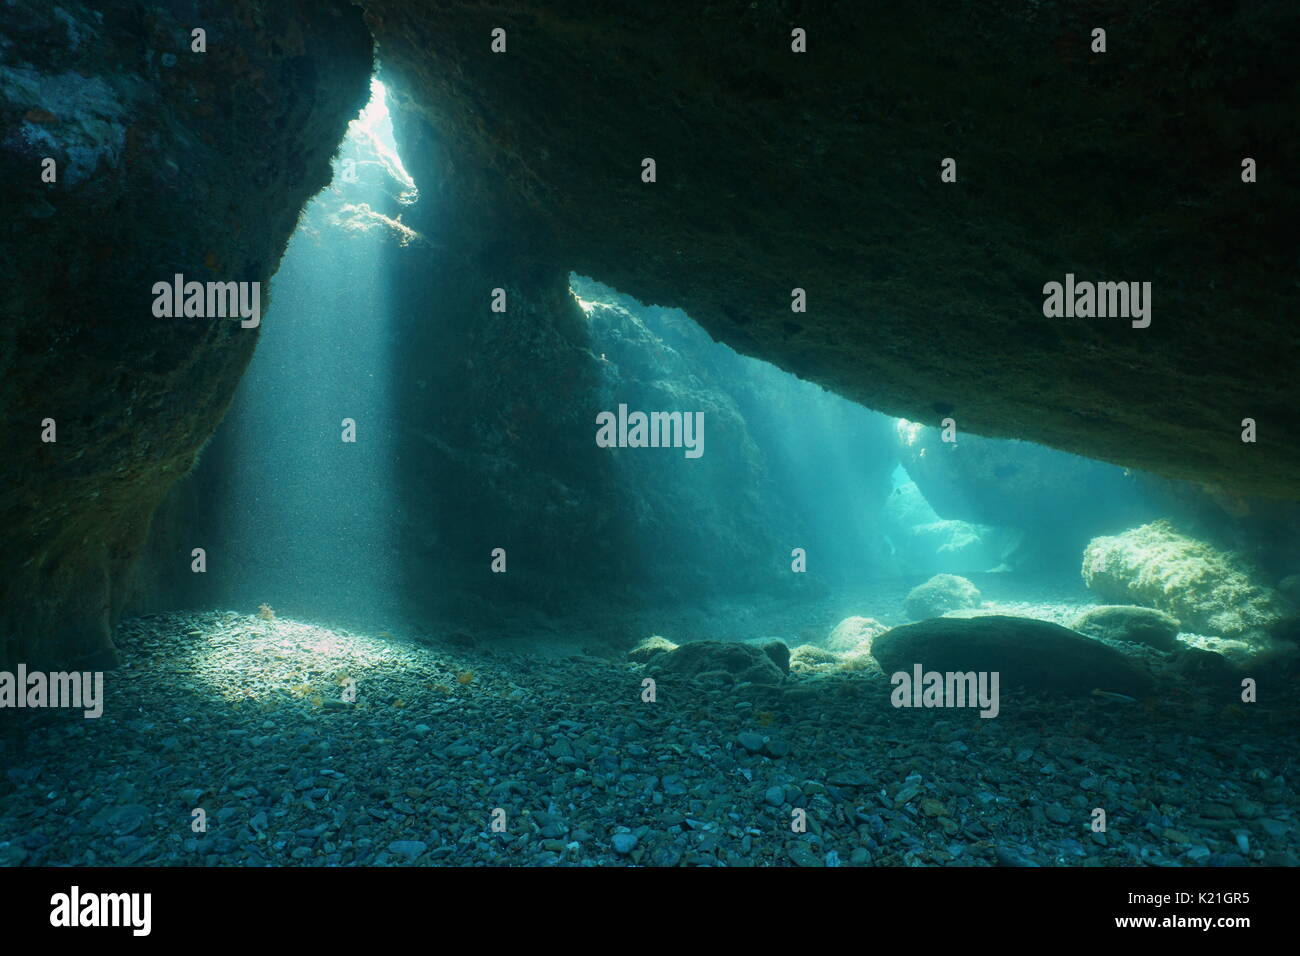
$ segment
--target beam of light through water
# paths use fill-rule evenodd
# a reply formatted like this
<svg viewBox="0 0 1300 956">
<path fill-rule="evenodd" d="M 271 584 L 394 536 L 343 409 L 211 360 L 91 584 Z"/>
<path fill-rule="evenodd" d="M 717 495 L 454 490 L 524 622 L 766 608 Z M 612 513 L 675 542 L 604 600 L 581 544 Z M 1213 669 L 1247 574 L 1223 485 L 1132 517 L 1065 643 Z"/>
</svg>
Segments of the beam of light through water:
<svg viewBox="0 0 1300 956">
<path fill-rule="evenodd" d="M 334 163 L 334 181 L 307 205 L 270 288 L 271 300 L 254 357 L 218 438 L 225 443 L 224 512 L 217 522 L 225 539 L 213 554 L 222 563 L 223 598 L 241 607 L 266 602 L 279 610 L 313 615 L 365 613 L 372 618 L 397 607 L 399 506 L 394 469 L 396 441 L 391 419 L 394 402 L 389 368 L 396 334 L 390 268 L 416 235 L 400 222 L 400 208 L 414 202 L 419 193 L 397 153 L 383 85 L 375 79 L 370 103 L 351 125 Z M 355 442 L 343 440 L 348 421 L 355 423 Z"/>
</svg>

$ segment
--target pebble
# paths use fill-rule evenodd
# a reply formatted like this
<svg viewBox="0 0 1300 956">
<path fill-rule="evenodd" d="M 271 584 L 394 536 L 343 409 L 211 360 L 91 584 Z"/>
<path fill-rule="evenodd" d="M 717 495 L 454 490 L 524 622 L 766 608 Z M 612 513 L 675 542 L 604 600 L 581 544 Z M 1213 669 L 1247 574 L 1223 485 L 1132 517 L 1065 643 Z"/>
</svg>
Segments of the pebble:
<svg viewBox="0 0 1300 956">
<path fill-rule="evenodd" d="M 388 843 L 389 851 L 412 862 L 425 853 L 428 848 L 426 842 L 411 840 L 398 840 Z"/>
<path fill-rule="evenodd" d="M 248 615 L 214 612 L 127 619 L 114 637 L 126 662 L 119 703 L 95 722 L 36 725 L 24 737 L 6 738 L 0 792 L 0 865 L 599 865 L 615 861 L 652 866 L 1153 865 L 1205 866 L 1294 865 L 1300 846 L 1290 779 L 1289 741 L 1168 708 L 1133 722 L 1131 709 L 1100 707 L 1090 700 L 1004 697 L 1004 717 L 1032 706 L 1034 720 L 970 721 L 968 714 L 893 709 L 886 677 L 866 671 L 831 676 L 791 674 L 779 694 L 755 685 L 677 686 L 654 706 L 608 704 L 637 696 L 642 667 L 599 657 L 557 658 L 390 642 L 287 620 L 250 623 Z M 1125 830 L 1092 835 L 1088 810 L 1113 796 Z M 364 674 L 366 691 L 346 712 L 328 707 L 342 675 Z M 193 653 L 196 642 L 204 646 L 193 674 L 179 675 L 152 666 Z M 791 839 L 788 807 L 804 808 L 809 830 Z M 189 810 L 204 807 L 210 832 L 191 833 Z M 492 828 L 494 807 L 505 810 L 505 832 Z"/>
<path fill-rule="evenodd" d="M 628 832 L 620 832 L 613 835 L 611 839 L 611 843 L 615 853 L 625 856 L 631 853 L 636 847 L 638 843 L 638 839 L 635 834 Z"/>
<path fill-rule="evenodd" d="M 774 738 L 769 740 L 764 744 L 763 751 L 766 755 L 775 759 L 779 759 L 788 755 L 790 751 L 790 745 L 785 741 L 778 738 Z"/>
<path fill-rule="evenodd" d="M 798 842 L 791 845 L 788 851 L 789 858 L 796 866 L 813 868 L 825 866 L 824 858 L 820 856 L 811 849 L 807 843 Z"/>
</svg>

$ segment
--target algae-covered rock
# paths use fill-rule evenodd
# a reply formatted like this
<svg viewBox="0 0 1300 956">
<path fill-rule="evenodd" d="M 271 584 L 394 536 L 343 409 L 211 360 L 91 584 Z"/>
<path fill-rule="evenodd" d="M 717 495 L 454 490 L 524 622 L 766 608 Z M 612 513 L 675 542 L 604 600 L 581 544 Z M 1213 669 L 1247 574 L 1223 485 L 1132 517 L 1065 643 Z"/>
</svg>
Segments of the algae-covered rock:
<svg viewBox="0 0 1300 956">
<path fill-rule="evenodd" d="M 686 644 L 666 653 L 655 655 L 650 665 L 653 670 L 665 674 L 704 679 L 721 677 L 739 682 L 744 681 L 761 684 L 776 684 L 782 682 L 784 676 L 781 670 L 764 649 L 751 644 L 711 641 L 700 641 Z"/>
<path fill-rule="evenodd" d="M 936 618 L 891 629 L 874 641 L 872 653 L 886 674 L 909 672 L 919 663 L 927 671 L 998 672 L 1001 688 L 1016 686 L 1068 694 L 1084 694 L 1097 689 L 1138 696 L 1150 687 L 1151 677 L 1114 649 L 1057 624 L 1034 619 L 1003 616 L 986 616 L 975 618 Z"/>
<path fill-rule="evenodd" d="M 946 611 L 978 607 L 980 602 L 980 592 L 969 579 L 951 574 L 937 574 L 911 591 L 905 601 L 905 607 L 910 619 L 917 620 L 940 616 Z"/>
<path fill-rule="evenodd" d="M 838 653 L 845 653 L 857 650 L 869 650 L 871 640 L 888 630 L 888 626 L 873 618 L 853 616 L 842 620 L 831 631 L 824 644 L 826 650 Z"/>
<path fill-rule="evenodd" d="M 798 646 L 791 651 L 790 665 L 792 670 L 798 672 L 806 672 L 827 669 L 840 663 L 839 655 L 822 647 L 811 644 L 804 644 Z"/>
<path fill-rule="evenodd" d="M 1118 536 L 1093 538 L 1084 553 L 1082 576 L 1089 588 L 1107 600 L 1139 604 L 1167 611 L 1178 618 L 1185 630 L 1260 643 L 1266 641 L 1266 629 L 1284 615 L 1284 606 L 1277 592 L 1255 583 L 1244 560 L 1180 532 L 1169 521 L 1161 520 L 1128 531 Z"/>
<path fill-rule="evenodd" d="M 1088 636 L 1113 640 L 1144 644 L 1164 650 L 1175 648 L 1180 622 L 1170 615 L 1156 609 L 1129 605 L 1105 605 L 1087 610 L 1078 616 L 1073 623 L 1073 629 Z"/>
<path fill-rule="evenodd" d="M 670 652 L 677 649 L 678 645 L 657 634 L 640 641 L 627 653 L 627 657 L 631 660 L 642 663 L 646 662 L 660 654 Z"/>
<path fill-rule="evenodd" d="M 790 649 L 782 640 L 772 639 L 761 642 L 758 646 L 784 674 L 790 672 Z"/>
</svg>

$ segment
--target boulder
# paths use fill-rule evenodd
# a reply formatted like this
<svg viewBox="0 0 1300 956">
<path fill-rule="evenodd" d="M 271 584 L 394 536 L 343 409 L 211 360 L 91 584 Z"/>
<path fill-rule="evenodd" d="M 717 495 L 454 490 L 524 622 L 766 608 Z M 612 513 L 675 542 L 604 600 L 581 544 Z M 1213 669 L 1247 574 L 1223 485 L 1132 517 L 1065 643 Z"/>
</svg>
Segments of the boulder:
<svg viewBox="0 0 1300 956">
<path fill-rule="evenodd" d="M 783 672 L 763 648 L 745 643 L 710 641 L 700 641 L 686 644 L 666 653 L 655 655 L 650 665 L 656 672 L 669 675 L 700 679 L 722 678 L 728 681 L 777 684 L 783 680 Z"/>
<path fill-rule="evenodd" d="M 1002 688 L 1017 686 L 1066 694 L 1085 694 L 1097 689 L 1136 696 L 1149 690 L 1151 678 L 1117 651 L 1067 628 L 1041 620 L 1003 616 L 987 616 L 967 619 L 936 618 L 891 629 L 873 642 L 872 653 L 886 674 L 909 671 L 918 663 L 927 671 L 997 671 Z"/>
<path fill-rule="evenodd" d="M 1224 656 L 1213 651 L 1187 645 L 1173 659 L 1173 670 L 1185 679 L 1198 684 L 1217 686 L 1236 693 L 1240 690 L 1238 683 L 1241 675 L 1240 669 Z"/>
<path fill-rule="evenodd" d="M 1074 629 L 1090 637 L 1144 644 L 1163 650 L 1173 650 L 1176 646 L 1180 623 L 1176 618 L 1156 609 L 1127 605 L 1104 605 L 1087 610 L 1078 616 L 1073 623 Z"/>
<path fill-rule="evenodd" d="M 1254 644 L 1267 643 L 1266 630 L 1284 615 L 1285 605 L 1276 591 L 1253 582 L 1249 568 L 1240 557 L 1186 535 L 1163 519 L 1114 536 L 1094 538 L 1084 552 L 1082 575 L 1087 586 L 1104 599 L 1153 607 L 1169 612 L 1181 621 L 1182 630 L 1244 640 Z"/>
<path fill-rule="evenodd" d="M 789 647 L 782 641 L 775 639 L 760 642 L 757 646 L 773 661 L 783 674 L 788 674 L 790 669 L 790 661 L 791 655 Z"/>
<path fill-rule="evenodd" d="M 913 621 L 940 616 L 947 611 L 979 607 L 981 594 L 975 585 L 966 578 L 950 574 L 937 574 L 911 591 L 905 600 L 906 612 Z"/>
</svg>

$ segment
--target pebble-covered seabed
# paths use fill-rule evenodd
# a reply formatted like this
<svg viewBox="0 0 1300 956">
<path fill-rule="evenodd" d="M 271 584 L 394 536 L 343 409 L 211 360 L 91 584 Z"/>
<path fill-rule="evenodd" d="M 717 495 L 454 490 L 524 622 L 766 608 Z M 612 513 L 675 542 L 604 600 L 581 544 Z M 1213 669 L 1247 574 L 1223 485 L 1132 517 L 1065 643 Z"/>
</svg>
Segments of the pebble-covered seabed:
<svg viewBox="0 0 1300 956">
<path fill-rule="evenodd" d="M 780 688 L 659 680 L 656 703 L 642 702 L 642 668 L 612 656 L 541 656 L 496 647 L 431 644 L 227 612 L 134 618 L 117 630 L 124 666 L 105 675 L 106 713 L 98 720 L 25 714 L 0 739 L 0 864 L 45 865 L 796 865 L 805 866 L 1042 865 L 1295 865 L 1300 848 L 1293 783 L 1297 778 L 1294 706 L 1245 705 L 1172 683 L 1150 700 L 1134 703 L 1037 697 L 1003 690 L 1000 716 L 982 720 L 974 710 L 901 710 L 889 706 L 889 682 L 876 671 L 791 675 Z M 1106 810 L 1106 832 L 1090 829 L 1094 807 Z M 791 831 L 796 808 L 806 810 L 807 832 Z M 205 811 L 207 832 L 192 830 L 195 808 Z M 356 703 L 342 701 L 350 677 L 356 681 Z M 496 808 L 504 811 L 504 833 L 492 829 Z"/>
</svg>

